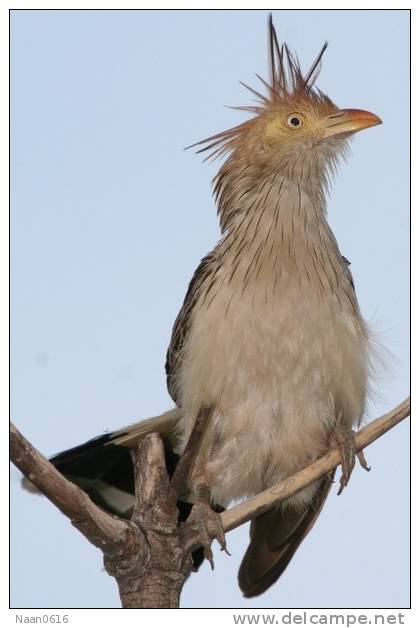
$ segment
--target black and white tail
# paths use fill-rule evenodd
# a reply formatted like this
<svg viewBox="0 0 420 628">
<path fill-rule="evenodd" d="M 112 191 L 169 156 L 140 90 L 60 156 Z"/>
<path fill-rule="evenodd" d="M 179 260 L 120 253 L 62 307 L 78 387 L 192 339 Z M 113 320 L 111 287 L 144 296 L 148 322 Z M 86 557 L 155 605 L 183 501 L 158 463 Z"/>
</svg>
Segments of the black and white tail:
<svg viewBox="0 0 420 628">
<path fill-rule="evenodd" d="M 140 440 L 148 434 L 154 432 L 159 432 L 164 443 L 166 461 L 169 475 L 173 473 L 178 457 L 173 450 L 173 440 L 177 420 L 180 415 L 180 410 L 176 408 L 163 414 L 116 431 L 96 437 L 83 444 L 54 455 L 50 460 L 59 471 L 88 494 L 95 503 L 111 513 L 126 518 L 130 517 L 134 501 L 134 477 L 130 449 L 136 446 Z M 23 483 L 25 487 L 31 489 L 32 485 L 25 479 Z"/>
</svg>

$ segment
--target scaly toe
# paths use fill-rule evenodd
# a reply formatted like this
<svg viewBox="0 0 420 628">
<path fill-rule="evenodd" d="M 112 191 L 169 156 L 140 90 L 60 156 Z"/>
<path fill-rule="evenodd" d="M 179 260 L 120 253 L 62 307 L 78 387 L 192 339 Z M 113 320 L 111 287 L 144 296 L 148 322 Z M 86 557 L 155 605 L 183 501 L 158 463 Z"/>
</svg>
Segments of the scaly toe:
<svg viewBox="0 0 420 628">
<path fill-rule="evenodd" d="M 222 550 L 230 555 L 227 549 L 225 536 L 221 521 L 220 515 L 212 510 L 209 504 L 205 502 L 199 501 L 193 506 L 190 517 L 192 521 L 199 533 L 200 541 L 204 550 L 204 556 L 210 563 L 212 570 L 214 567 L 213 554 L 211 548 L 211 544 L 213 539 L 217 540 Z"/>
<path fill-rule="evenodd" d="M 340 480 L 340 486 L 338 491 L 338 495 L 342 494 L 343 490 L 348 484 L 353 470 L 355 466 L 356 456 L 362 468 L 369 472 L 371 469 L 366 460 L 363 450 L 356 452 L 355 432 L 345 425 L 339 423 L 335 428 L 330 437 L 329 442 L 330 447 L 337 448 L 340 454 L 340 462 L 342 470 L 342 474 Z"/>
<path fill-rule="evenodd" d="M 342 474 L 340 480 L 340 486 L 337 494 L 341 495 L 344 489 L 348 484 L 355 465 L 356 455 L 355 443 L 353 430 L 344 425 L 338 424 L 330 436 L 330 446 L 338 448 L 340 456 L 340 461 L 342 470 Z"/>
</svg>

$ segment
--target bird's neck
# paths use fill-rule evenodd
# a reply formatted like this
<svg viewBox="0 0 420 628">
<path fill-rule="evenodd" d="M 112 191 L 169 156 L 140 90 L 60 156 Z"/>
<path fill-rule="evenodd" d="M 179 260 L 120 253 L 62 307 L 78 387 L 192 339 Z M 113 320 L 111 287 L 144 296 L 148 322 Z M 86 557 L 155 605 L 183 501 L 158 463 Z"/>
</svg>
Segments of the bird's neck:
<svg viewBox="0 0 420 628">
<path fill-rule="evenodd" d="M 327 223 L 325 197 L 319 178 L 302 180 L 293 176 L 290 172 L 268 171 L 254 179 L 247 177 L 245 171 L 226 173 L 222 181 L 216 182 L 216 194 L 218 198 L 218 212 L 225 237 L 230 240 L 239 240 L 244 237 L 249 243 L 260 244 L 263 240 L 268 245 L 271 239 L 284 244 L 287 239 L 288 247 L 309 245 L 315 241 L 331 239 L 336 247 L 334 237 Z"/>
<path fill-rule="evenodd" d="M 280 172 L 272 173 L 253 186 L 233 185 L 231 191 L 225 188 L 223 192 L 224 205 L 218 209 L 222 220 L 228 218 L 227 226 L 219 250 L 223 259 L 229 260 L 232 267 L 231 279 L 240 283 L 254 283 L 262 277 L 267 284 L 276 279 L 279 272 L 301 277 L 303 282 L 310 281 L 322 269 L 323 276 L 322 285 L 329 286 L 328 278 L 335 275 L 342 262 L 341 256 L 335 239 L 326 219 L 324 197 L 320 192 Z"/>
<path fill-rule="evenodd" d="M 214 186 L 222 232 L 232 229 L 242 218 L 246 221 L 245 214 L 254 214 L 259 211 L 268 211 L 279 201 L 282 214 L 293 212 L 293 208 L 296 204 L 309 215 L 315 212 L 320 220 L 325 220 L 326 203 L 324 190 L 327 186 L 326 165 L 325 157 L 321 155 L 311 160 L 309 169 L 304 167 L 303 158 L 299 154 L 297 158 L 290 158 L 263 165 L 248 162 L 242 163 L 231 158 L 224 164 L 215 179 Z"/>
</svg>

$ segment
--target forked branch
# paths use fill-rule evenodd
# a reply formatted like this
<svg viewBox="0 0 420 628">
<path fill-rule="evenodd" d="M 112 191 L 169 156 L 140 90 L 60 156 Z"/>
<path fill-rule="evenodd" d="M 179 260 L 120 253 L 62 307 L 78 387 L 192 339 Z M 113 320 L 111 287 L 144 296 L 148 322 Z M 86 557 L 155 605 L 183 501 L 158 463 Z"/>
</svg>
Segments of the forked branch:
<svg viewBox="0 0 420 628">
<path fill-rule="evenodd" d="M 163 447 L 158 434 L 151 434 L 145 437 L 133 452 L 136 494 L 132 521 L 127 521 L 111 515 L 95 505 L 83 491 L 59 473 L 55 467 L 25 439 L 12 423 L 10 430 L 10 443 L 11 460 L 20 470 L 71 522 L 91 543 L 102 550 L 106 569 L 118 582 L 123 607 L 140 608 L 177 607 L 184 582 L 191 568 L 190 548 L 197 544 L 193 527 L 179 526 L 175 504 L 175 499 L 186 479 L 207 425 L 210 409 L 205 407 L 199 416 L 180 464 L 171 481 L 166 474 Z M 300 491 L 338 466 L 340 459 L 338 449 L 333 449 L 310 465 L 279 484 L 221 514 L 223 527 L 226 532 L 239 526 Z M 410 415 L 410 402 L 409 397 L 393 410 L 372 422 L 356 434 L 356 447 L 359 452 Z"/>
</svg>

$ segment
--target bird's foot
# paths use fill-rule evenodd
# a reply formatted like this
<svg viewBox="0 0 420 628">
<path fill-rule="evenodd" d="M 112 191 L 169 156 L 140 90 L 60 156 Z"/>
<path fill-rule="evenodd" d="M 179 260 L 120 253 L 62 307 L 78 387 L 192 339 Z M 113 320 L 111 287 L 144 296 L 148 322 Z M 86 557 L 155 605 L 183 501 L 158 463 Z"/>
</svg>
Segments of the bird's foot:
<svg viewBox="0 0 420 628">
<path fill-rule="evenodd" d="M 342 473 L 340 480 L 340 486 L 337 494 L 340 495 L 348 484 L 353 470 L 355 466 L 356 456 L 361 465 L 366 471 L 370 471 L 371 467 L 367 463 L 363 450 L 356 452 L 355 433 L 349 426 L 340 423 L 336 426 L 329 439 L 329 444 L 330 448 L 336 448 L 339 450 Z"/>
<path fill-rule="evenodd" d="M 214 567 L 213 554 L 211 548 L 211 544 L 213 539 L 217 540 L 220 546 L 221 550 L 230 555 L 226 545 L 226 541 L 221 519 L 220 514 L 213 511 L 209 503 L 199 500 L 193 506 L 188 522 L 197 531 L 200 542 L 204 550 L 204 556 L 210 563 L 212 570 Z"/>
</svg>

